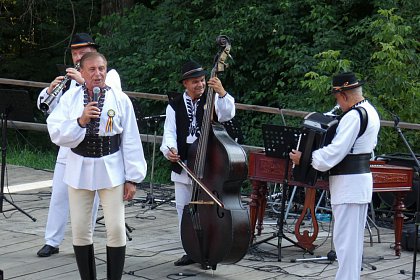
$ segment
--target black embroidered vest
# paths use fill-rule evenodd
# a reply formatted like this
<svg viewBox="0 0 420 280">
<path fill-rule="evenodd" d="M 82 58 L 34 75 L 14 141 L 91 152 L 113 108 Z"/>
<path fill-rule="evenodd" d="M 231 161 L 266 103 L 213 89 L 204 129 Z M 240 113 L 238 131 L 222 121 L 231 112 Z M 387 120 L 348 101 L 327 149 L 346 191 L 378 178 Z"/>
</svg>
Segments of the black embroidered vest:
<svg viewBox="0 0 420 280">
<path fill-rule="evenodd" d="M 178 153 L 182 161 L 186 161 L 188 154 L 188 148 L 189 146 L 186 142 L 189 131 L 190 121 L 188 117 L 187 110 L 184 100 L 183 93 L 169 102 L 169 104 L 175 112 L 175 116 L 177 136 L 177 141 Z M 206 99 L 206 92 L 201 97 L 197 108 L 196 115 L 197 128 L 200 130 L 204 112 L 204 106 Z M 172 163 L 172 171 L 173 171 L 179 174 L 181 173 L 182 169 L 177 163 Z"/>
</svg>

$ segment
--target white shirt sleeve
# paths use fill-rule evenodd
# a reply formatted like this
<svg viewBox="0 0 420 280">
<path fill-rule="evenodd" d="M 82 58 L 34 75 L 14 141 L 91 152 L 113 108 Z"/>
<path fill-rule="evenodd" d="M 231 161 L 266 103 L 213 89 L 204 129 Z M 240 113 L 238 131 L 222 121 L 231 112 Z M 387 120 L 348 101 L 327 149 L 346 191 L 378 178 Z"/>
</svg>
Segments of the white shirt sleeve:
<svg viewBox="0 0 420 280">
<path fill-rule="evenodd" d="M 40 93 L 37 99 L 37 105 L 38 109 L 40 109 L 40 105 L 48 96 L 48 92 L 47 94 L 48 87 L 46 88 L 44 88 Z"/>
<path fill-rule="evenodd" d="M 216 95 L 215 102 L 215 108 L 218 119 L 219 122 L 223 122 L 231 120 L 235 115 L 235 99 L 228 93 L 227 92 L 225 96 L 221 98 Z"/>
<path fill-rule="evenodd" d="M 168 147 L 178 149 L 177 146 L 177 140 L 176 142 L 177 136 L 176 127 L 175 112 L 172 107 L 173 106 L 168 105 L 166 109 L 166 116 L 164 126 L 164 130 L 162 142 L 160 149 L 164 156 L 166 157 L 166 156 L 168 152 Z"/>
<path fill-rule="evenodd" d="M 49 87 L 45 88 L 40 92 L 40 93 L 37 100 L 37 106 L 41 111 L 40 104 L 43 102 L 50 96 L 47 92 L 48 88 Z M 62 94 L 62 91 L 60 91 L 57 95 L 52 101 L 49 105 L 49 108 L 47 112 L 49 114 L 52 112 L 57 105 L 60 98 Z"/>
<path fill-rule="evenodd" d="M 333 139 L 330 144 L 322 148 L 317 150 L 312 153 L 312 166 L 317 170 L 322 171 L 326 171 L 330 169 L 342 161 L 349 152 L 354 144 L 360 129 L 360 118 L 358 112 L 354 110 L 347 113 L 341 120 L 337 128 L 336 133 Z"/>
<path fill-rule="evenodd" d="M 119 92 L 122 91 L 121 82 L 120 77 L 118 73 L 114 68 L 107 73 L 106 80 L 106 85 L 107 85 Z"/>
<path fill-rule="evenodd" d="M 75 95 L 79 90 L 79 87 L 73 89 L 73 90 L 69 90 L 61 99 L 57 106 L 57 110 L 53 110 L 47 119 L 47 127 L 50 135 L 51 141 L 57 145 L 72 148 L 77 147 L 79 143 L 83 141 L 87 129 L 80 127 L 77 121 L 77 118 L 82 115 L 83 109 L 83 101 L 78 99 Z"/>
</svg>

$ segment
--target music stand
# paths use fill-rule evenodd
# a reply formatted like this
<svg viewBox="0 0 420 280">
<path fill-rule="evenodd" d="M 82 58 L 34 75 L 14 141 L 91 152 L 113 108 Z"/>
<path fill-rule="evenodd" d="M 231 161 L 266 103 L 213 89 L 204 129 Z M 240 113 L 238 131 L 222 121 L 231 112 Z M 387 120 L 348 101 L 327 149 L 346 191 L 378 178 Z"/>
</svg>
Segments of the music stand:
<svg viewBox="0 0 420 280">
<path fill-rule="evenodd" d="M 313 256 L 313 252 L 302 246 L 293 240 L 284 235 L 283 231 L 285 203 L 287 194 L 289 191 L 288 179 L 289 175 L 289 152 L 296 147 L 300 133 L 300 129 L 292 127 L 264 124 L 262 128 L 265 150 L 266 155 L 285 159 L 285 174 L 282 185 L 282 190 L 281 207 L 277 217 L 277 224 L 278 230 L 270 237 L 254 243 L 253 245 L 257 245 L 269 241 L 277 237 L 278 261 L 281 261 L 281 249 L 282 239 L 285 239 L 294 245 L 300 248 Z"/>
<path fill-rule="evenodd" d="M 224 126 L 224 127 L 229 136 L 239 144 L 243 144 L 244 142 L 244 138 L 239 122 L 234 118 L 230 120 L 225 122 L 220 123 Z"/>
<path fill-rule="evenodd" d="M 8 211 L 12 211 L 14 209 L 3 210 L 3 201 L 6 201 L 16 209 L 21 212 L 27 216 L 35 222 L 37 220 L 26 212 L 20 208 L 13 202 L 5 197 L 4 192 L 4 185 L 6 165 L 7 143 L 7 124 L 8 118 L 21 121 L 33 121 L 32 105 L 27 91 L 23 90 L 0 89 L 0 97 L 2 101 L 0 105 L 0 113 L 2 133 L 2 151 L 1 174 L 0 197 L 0 214 Z"/>
<path fill-rule="evenodd" d="M 178 96 L 182 95 L 183 94 L 182 92 L 174 91 L 168 91 L 167 93 L 166 91 L 167 98 L 168 96 L 168 101 L 172 101 L 174 99 Z"/>
</svg>

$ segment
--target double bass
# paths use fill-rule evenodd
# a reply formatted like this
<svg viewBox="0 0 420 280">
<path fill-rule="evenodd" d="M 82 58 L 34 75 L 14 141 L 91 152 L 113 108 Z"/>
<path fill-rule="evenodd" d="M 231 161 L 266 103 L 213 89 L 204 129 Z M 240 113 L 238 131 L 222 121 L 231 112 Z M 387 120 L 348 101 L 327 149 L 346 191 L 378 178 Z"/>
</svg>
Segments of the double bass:
<svg viewBox="0 0 420 280">
<path fill-rule="evenodd" d="M 214 271 L 218 263 L 234 263 L 242 259 L 248 249 L 250 242 L 250 224 L 248 210 L 241 204 L 240 193 L 242 183 L 247 177 L 247 157 L 243 148 L 228 135 L 223 125 L 213 120 L 214 114 L 214 102 L 216 93 L 209 86 L 207 94 L 200 134 L 199 138 L 191 145 L 188 154 L 187 163 L 193 179 L 193 189 L 191 203 L 184 208 L 181 224 L 181 236 L 183 247 L 189 257 L 206 268 L 211 267 Z M 211 72 L 211 77 L 214 77 L 225 69 L 225 59 L 229 57 L 230 45 L 229 38 L 225 36 L 218 36 L 216 40 L 220 48 L 215 60 L 214 66 Z"/>
</svg>

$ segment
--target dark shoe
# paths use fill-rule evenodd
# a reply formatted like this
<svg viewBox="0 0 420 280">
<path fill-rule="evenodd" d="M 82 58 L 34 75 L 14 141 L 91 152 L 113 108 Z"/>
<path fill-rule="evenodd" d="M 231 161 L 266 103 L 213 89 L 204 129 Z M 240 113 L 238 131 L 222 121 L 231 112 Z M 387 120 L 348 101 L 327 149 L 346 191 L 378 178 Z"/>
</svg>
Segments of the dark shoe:
<svg viewBox="0 0 420 280">
<path fill-rule="evenodd" d="M 52 255 L 52 254 L 56 254 L 59 253 L 59 249 L 58 247 L 56 248 L 52 246 L 45 244 L 37 253 L 38 256 L 41 257 L 48 257 Z"/>
<path fill-rule="evenodd" d="M 195 263 L 195 261 L 191 259 L 188 255 L 183 255 L 181 258 L 174 262 L 174 265 L 177 266 L 184 266 L 189 265 Z"/>
</svg>

